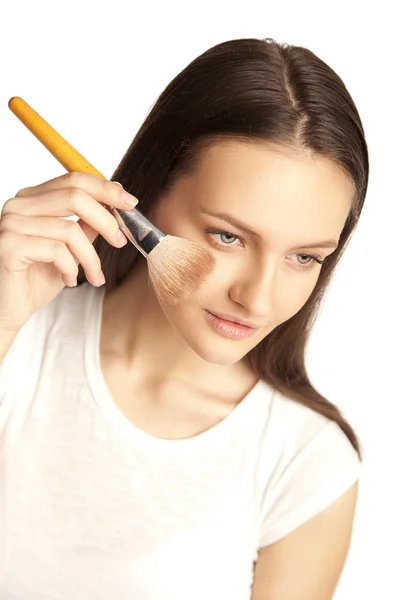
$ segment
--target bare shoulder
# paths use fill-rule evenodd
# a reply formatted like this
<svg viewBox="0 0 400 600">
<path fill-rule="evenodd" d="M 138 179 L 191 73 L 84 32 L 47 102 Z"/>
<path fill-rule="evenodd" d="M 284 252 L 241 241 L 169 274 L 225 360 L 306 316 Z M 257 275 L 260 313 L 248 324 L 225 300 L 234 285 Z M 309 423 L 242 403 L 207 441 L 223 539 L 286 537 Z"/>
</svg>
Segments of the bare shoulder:
<svg viewBox="0 0 400 600">
<path fill-rule="evenodd" d="M 358 484 L 355 483 L 333 503 L 284 538 L 260 550 L 255 570 L 252 600 L 331 600 L 346 560 L 350 544 L 358 493 Z"/>
</svg>

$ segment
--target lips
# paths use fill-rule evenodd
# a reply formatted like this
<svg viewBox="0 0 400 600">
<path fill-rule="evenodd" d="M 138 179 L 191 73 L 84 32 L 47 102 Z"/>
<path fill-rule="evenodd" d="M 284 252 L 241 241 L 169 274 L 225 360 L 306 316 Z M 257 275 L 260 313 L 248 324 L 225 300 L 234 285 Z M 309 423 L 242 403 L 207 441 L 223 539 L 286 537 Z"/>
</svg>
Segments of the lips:
<svg viewBox="0 0 400 600">
<path fill-rule="evenodd" d="M 233 323 L 242 325 L 252 329 L 259 329 L 259 326 L 253 324 L 247 321 L 236 317 L 221 313 L 214 312 L 213 315 L 222 320 L 227 321 Z"/>
<path fill-rule="evenodd" d="M 236 317 L 229 316 L 218 313 L 212 313 L 206 310 L 205 312 L 208 323 L 217 332 L 225 337 L 233 339 L 244 339 L 249 337 L 257 332 L 259 328 L 249 324 L 244 321 L 235 320 Z"/>
</svg>

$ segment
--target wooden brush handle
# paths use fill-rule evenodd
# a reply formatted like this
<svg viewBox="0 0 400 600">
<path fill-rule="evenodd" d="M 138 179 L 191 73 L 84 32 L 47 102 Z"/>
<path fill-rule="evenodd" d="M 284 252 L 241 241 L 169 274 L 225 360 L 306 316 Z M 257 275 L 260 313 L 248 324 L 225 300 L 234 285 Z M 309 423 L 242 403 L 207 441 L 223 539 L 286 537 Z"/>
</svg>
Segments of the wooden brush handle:
<svg viewBox="0 0 400 600">
<path fill-rule="evenodd" d="M 106 179 L 101 173 L 74 148 L 26 102 L 21 98 L 16 96 L 9 101 L 8 106 L 15 115 L 29 130 L 65 168 L 68 171 L 77 171 L 81 173 L 90 173 L 99 177 Z"/>
<path fill-rule="evenodd" d="M 12 97 L 8 104 L 10 109 L 17 117 L 46 148 L 64 167 L 69 172 L 73 171 L 92 174 L 102 178 L 107 179 L 92 165 L 33 109 L 20 97 Z"/>
<path fill-rule="evenodd" d="M 89 162 L 27 103 L 21 97 L 14 97 L 9 100 L 8 105 L 10 109 L 17 117 L 46 148 L 69 173 L 70 171 L 92 174 L 106 180 L 106 178 Z M 100 204 L 119 221 L 118 214 L 114 208 L 102 203 Z"/>
</svg>

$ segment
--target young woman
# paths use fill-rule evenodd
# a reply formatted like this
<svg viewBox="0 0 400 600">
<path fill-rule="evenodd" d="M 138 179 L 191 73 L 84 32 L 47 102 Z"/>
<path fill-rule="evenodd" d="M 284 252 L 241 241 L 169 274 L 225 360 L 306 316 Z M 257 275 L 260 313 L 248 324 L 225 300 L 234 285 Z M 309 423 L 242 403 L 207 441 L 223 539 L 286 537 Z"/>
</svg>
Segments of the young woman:
<svg viewBox="0 0 400 600">
<path fill-rule="evenodd" d="M 361 213 L 368 182 L 368 153 L 359 114 L 341 79 L 308 49 L 252 39 L 222 43 L 197 58 L 169 84 L 148 116 L 113 177 L 120 185 L 76 172 L 21 191 L 3 205 L 0 228 L 0 597 L 24 600 L 116 599 L 121 600 L 330 600 L 348 554 L 361 464 L 357 437 L 337 408 L 312 388 L 304 364 L 305 346 L 320 300 Z M 215 257 L 215 270 L 189 300 L 176 307 L 165 305 L 148 282 L 147 264 L 118 230 L 117 222 L 101 203 L 123 208 L 136 203 L 139 197 L 141 208 L 163 232 L 205 244 Z M 59 218 L 77 214 L 79 222 Z"/>
</svg>

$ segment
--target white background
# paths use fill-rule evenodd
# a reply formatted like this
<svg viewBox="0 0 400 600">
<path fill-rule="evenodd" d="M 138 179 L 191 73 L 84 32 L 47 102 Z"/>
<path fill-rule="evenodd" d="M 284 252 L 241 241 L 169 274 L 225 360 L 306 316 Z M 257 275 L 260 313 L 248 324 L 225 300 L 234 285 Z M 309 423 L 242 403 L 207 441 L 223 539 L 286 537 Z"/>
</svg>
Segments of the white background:
<svg viewBox="0 0 400 600">
<path fill-rule="evenodd" d="M 22 187 L 42 182 L 63 172 L 60 166 L 7 109 L 8 98 L 20 94 L 106 176 L 110 176 L 157 96 L 172 77 L 200 53 L 219 42 L 238 37 L 272 37 L 279 41 L 308 47 L 335 69 L 345 82 L 360 111 L 369 144 L 371 167 L 370 186 L 362 219 L 333 282 L 313 335 L 308 356 L 310 373 L 315 385 L 329 398 L 339 404 L 360 435 L 364 449 L 364 469 L 352 548 L 334 600 L 400 599 L 399 564 L 400 507 L 398 422 L 400 394 L 398 385 L 400 320 L 399 247 L 400 210 L 398 176 L 400 169 L 399 134 L 399 45 L 395 1 L 381 1 L 368 6 L 362 0 L 326 2 L 287 0 L 280 2 L 245 0 L 241 3 L 224 1 L 113 2 L 48 2 L 23 0 L 3 2 L 0 11 L 0 173 L 0 205 Z"/>
</svg>

